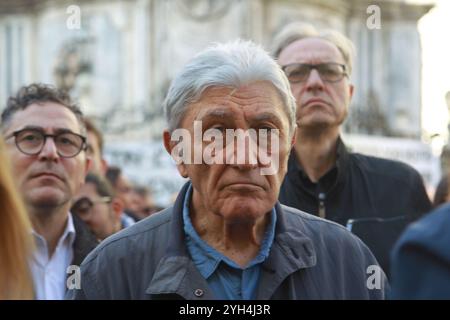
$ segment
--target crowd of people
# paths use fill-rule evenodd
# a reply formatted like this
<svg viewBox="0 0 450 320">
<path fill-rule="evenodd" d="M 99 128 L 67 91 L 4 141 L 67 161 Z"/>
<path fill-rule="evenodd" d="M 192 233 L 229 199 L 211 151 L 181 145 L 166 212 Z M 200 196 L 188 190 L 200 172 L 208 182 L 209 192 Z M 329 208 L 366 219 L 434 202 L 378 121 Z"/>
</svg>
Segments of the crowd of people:
<svg viewBox="0 0 450 320">
<path fill-rule="evenodd" d="M 0 299 L 239 299 L 381 299 L 450 298 L 450 257 L 449 248 L 450 207 L 445 205 L 449 198 L 447 177 L 439 186 L 434 202 L 435 213 L 419 172 L 404 163 L 350 152 L 341 136 L 341 127 L 346 118 L 355 88 L 351 82 L 354 48 L 350 40 L 338 32 L 295 23 L 285 27 L 274 40 L 271 54 L 253 42 L 240 40 L 211 46 L 190 60 L 172 81 L 164 102 L 167 124 L 162 143 L 175 162 L 180 175 L 188 179 L 171 207 L 156 208 L 150 189 L 131 183 L 121 168 L 108 164 L 103 155 L 104 137 L 92 120 L 86 117 L 68 94 L 50 85 L 33 83 L 25 86 L 9 98 L 1 116 L 0 167 L 0 201 L 4 204 L 0 213 Z M 66 279 L 71 266 L 80 267 L 81 285 L 68 287 Z M 193 141 L 200 122 L 203 141 Z M 239 133 L 257 131 L 255 136 L 245 134 L 241 145 Z M 235 135 L 228 141 L 230 129 Z M 268 135 L 271 143 L 263 139 Z"/>
</svg>

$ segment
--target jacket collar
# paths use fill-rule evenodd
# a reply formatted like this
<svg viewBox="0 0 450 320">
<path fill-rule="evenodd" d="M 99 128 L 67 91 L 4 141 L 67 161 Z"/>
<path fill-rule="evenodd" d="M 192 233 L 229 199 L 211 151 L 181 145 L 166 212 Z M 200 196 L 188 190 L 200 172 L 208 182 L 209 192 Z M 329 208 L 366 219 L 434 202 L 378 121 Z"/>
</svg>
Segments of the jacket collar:
<svg viewBox="0 0 450 320">
<path fill-rule="evenodd" d="M 277 224 L 275 232 L 276 236 L 269 255 L 262 265 L 260 280 L 257 293 L 257 299 L 265 300 L 270 298 L 283 281 L 290 275 L 299 270 L 314 267 L 317 262 L 316 253 L 311 239 L 308 237 L 297 228 L 287 228 L 286 220 L 286 216 L 281 206 L 277 201 L 275 207 L 277 214 Z"/>
<path fill-rule="evenodd" d="M 173 207 L 170 228 L 170 233 L 169 242 L 167 246 L 166 254 L 161 260 L 157 267 L 148 287 L 146 293 L 152 295 L 176 295 L 187 300 L 203 299 L 210 300 L 214 299 L 213 293 L 208 287 L 207 283 L 195 266 L 189 255 L 188 250 L 185 244 L 183 225 L 183 208 L 184 200 L 191 182 L 187 182 L 181 189 Z"/>
<path fill-rule="evenodd" d="M 350 154 L 346 146 L 342 140 L 341 136 L 339 136 L 337 142 L 337 158 L 336 163 L 337 173 L 335 183 L 333 183 L 333 188 L 337 186 L 342 184 L 345 180 L 348 170 Z M 299 181 L 302 187 L 306 184 L 300 182 L 305 179 L 309 179 L 306 174 L 304 170 L 298 160 L 294 149 L 292 149 L 288 162 L 288 176 L 290 179 L 294 179 L 294 181 Z M 307 191 L 311 191 L 311 193 L 316 194 L 308 188 L 306 189 Z"/>
<path fill-rule="evenodd" d="M 73 250 L 74 254 L 72 264 L 79 266 L 87 255 L 97 246 L 98 242 L 96 238 L 89 230 L 81 219 L 76 215 L 69 213 L 73 218 L 73 223 L 75 231 L 75 239 L 73 245 Z"/>
<path fill-rule="evenodd" d="M 167 247 L 166 254 L 161 260 L 145 293 L 152 295 L 172 294 L 187 299 L 204 299 L 209 300 L 214 299 L 214 294 L 209 288 L 207 283 L 200 273 L 191 259 L 185 244 L 182 213 L 184 200 L 190 181 L 184 185 L 177 198 L 173 208 L 170 229 L 171 236 Z M 274 292 L 286 277 L 300 269 L 312 267 L 316 264 L 316 254 L 311 240 L 299 230 L 287 227 L 283 210 L 278 202 L 275 206 L 277 217 L 274 242 L 268 257 L 262 264 L 260 283 L 257 292 L 257 299 L 269 299 Z"/>
</svg>

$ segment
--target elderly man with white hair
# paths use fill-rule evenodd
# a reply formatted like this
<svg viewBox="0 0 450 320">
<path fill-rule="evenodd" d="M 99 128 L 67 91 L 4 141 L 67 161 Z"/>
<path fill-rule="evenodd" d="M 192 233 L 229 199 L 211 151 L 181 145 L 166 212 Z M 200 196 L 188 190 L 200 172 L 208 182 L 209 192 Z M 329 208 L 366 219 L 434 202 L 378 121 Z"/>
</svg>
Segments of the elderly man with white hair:
<svg viewBox="0 0 450 320">
<path fill-rule="evenodd" d="M 295 102 L 283 71 L 265 51 L 251 42 L 237 41 L 210 47 L 192 59 L 173 80 L 165 101 L 168 129 L 164 133 L 164 145 L 176 162 L 179 173 L 189 179 L 180 192 L 174 206 L 157 213 L 105 240 L 81 265 L 81 289 L 70 291 L 68 298 L 83 299 L 248 299 L 382 299 L 384 295 L 384 275 L 370 251 L 360 240 L 341 226 L 278 203 L 279 190 L 287 169 L 289 153 L 295 141 Z"/>
</svg>

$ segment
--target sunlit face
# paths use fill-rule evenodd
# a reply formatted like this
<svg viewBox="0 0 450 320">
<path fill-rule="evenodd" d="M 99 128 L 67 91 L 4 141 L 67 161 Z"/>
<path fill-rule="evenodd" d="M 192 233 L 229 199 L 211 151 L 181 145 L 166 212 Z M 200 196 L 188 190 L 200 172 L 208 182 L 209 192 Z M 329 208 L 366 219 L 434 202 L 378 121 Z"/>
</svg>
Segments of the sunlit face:
<svg viewBox="0 0 450 320">
<path fill-rule="evenodd" d="M 36 155 L 27 155 L 18 150 L 14 142 L 14 137 L 6 139 L 14 173 L 20 192 L 28 206 L 34 208 L 53 208 L 67 205 L 82 185 L 86 174 L 89 162 L 84 151 L 72 158 L 63 158 L 58 155 L 53 138 L 48 137 L 41 152 Z M 26 128 L 34 128 L 42 131 L 47 134 L 53 134 L 63 131 L 69 131 L 74 133 L 81 134 L 80 125 L 75 115 L 67 108 L 51 101 L 39 104 L 32 104 L 25 109 L 15 113 L 6 129 L 4 137 L 8 137 L 14 132 Z"/>
<path fill-rule="evenodd" d="M 90 171 L 94 173 L 100 174 L 104 174 L 104 170 L 102 161 L 102 157 L 98 139 L 96 135 L 91 131 L 88 131 L 87 134 L 87 154 L 91 161 Z"/>
<path fill-rule="evenodd" d="M 133 189 L 132 185 L 128 179 L 122 174 L 120 174 L 116 182 L 115 188 L 116 196 L 121 199 L 124 205 L 125 209 L 131 209 L 133 205 L 132 203 L 133 201 L 133 196 L 132 189 Z"/>
<path fill-rule="evenodd" d="M 348 109 L 353 92 L 353 87 L 349 82 L 348 77 L 345 77 L 341 80 L 337 82 L 327 82 L 322 80 L 316 69 L 312 69 L 310 74 L 306 81 L 295 83 L 291 83 L 291 88 L 294 96 L 297 102 L 297 125 L 301 128 L 329 127 L 338 126 L 344 121 L 348 113 Z M 316 64 L 333 62 L 334 63 L 345 64 L 343 57 L 338 48 L 330 42 L 319 38 L 305 38 L 292 43 L 282 50 L 279 56 L 278 61 L 281 66 L 297 63 Z"/>
<path fill-rule="evenodd" d="M 229 222 L 253 221 L 263 216 L 272 209 L 278 197 L 280 187 L 286 172 L 288 155 L 292 142 L 288 118 L 283 107 L 283 102 L 274 86 L 266 82 L 257 82 L 236 89 L 223 87 L 213 87 L 206 90 L 198 101 L 190 105 L 180 127 L 187 129 L 194 138 L 193 121 L 201 121 L 203 134 L 208 130 L 214 128 L 225 134 L 226 129 L 258 130 L 263 129 L 267 130 L 274 129 L 279 129 L 279 150 L 276 150 L 279 161 L 279 169 L 272 175 L 262 175 L 260 170 L 263 165 L 259 160 L 253 164 L 249 161 L 242 163 L 221 164 L 215 163 L 209 165 L 204 162 L 200 164 L 180 164 L 178 168 L 182 176 L 190 178 L 194 189 L 192 204 L 194 211 L 200 208 L 216 215 Z M 202 144 L 203 150 L 211 142 L 203 140 Z M 244 144 L 247 149 L 249 144 Z"/>
</svg>

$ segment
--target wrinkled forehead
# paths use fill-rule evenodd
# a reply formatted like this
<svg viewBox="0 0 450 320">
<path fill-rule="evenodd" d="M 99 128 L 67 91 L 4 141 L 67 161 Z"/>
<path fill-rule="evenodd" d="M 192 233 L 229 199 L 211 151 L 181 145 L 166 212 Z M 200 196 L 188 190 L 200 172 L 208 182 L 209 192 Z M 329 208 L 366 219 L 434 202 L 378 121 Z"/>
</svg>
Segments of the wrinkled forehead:
<svg viewBox="0 0 450 320">
<path fill-rule="evenodd" d="M 6 128 L 7 132 L 12 132 L 28 128 L 39 128 L 48 133 L 54 133 L 63 130 L 68 130 L 79 134 L 83 134 L 81 125 L 76 115 L 66 107 L 60 104 L 52 102 L 46 102 L 42 103 L 34 103 L 28 106 L 23 110 L 19 110 L 13 114 Z"/>
<path fill-rule="evenodd" d="M 183 121 L 185 125 L 190 125 L 185 121 L 202 120 L 210 118 L 233 118 L 241 116 L 245 117 L 250 116 L 253 118 L 262 120 L 272 117 L 283 117 L 284 111 L 284 103 L 277 89 L 270 82 L 256 82 L 251 84 L 242 86 L 238 88 L 224 87 L 211 87 L 204 91 L 198 100 L 189 105 Z"/>
<path fill-rule="evenodd" d="M 328 62 L 345 63 L 344 58 L 336 45 L 325 39 L 313 37 L 308 37 L 292 42 L 281 51 L 278 60 L 281 66 L 293 63 L 319 63 Z"/>
</svg>

